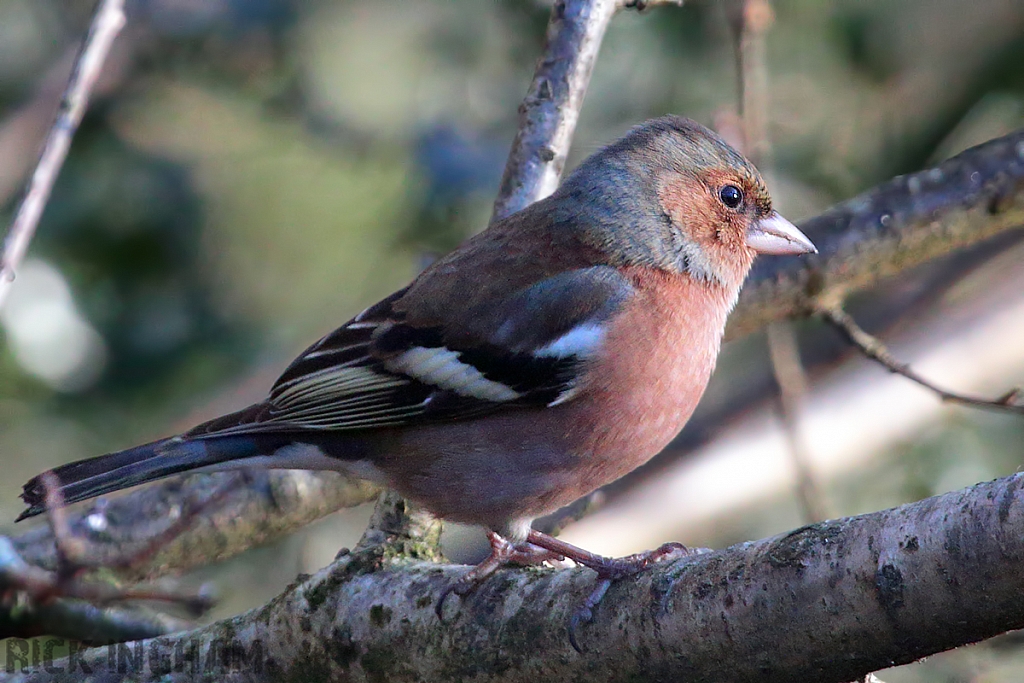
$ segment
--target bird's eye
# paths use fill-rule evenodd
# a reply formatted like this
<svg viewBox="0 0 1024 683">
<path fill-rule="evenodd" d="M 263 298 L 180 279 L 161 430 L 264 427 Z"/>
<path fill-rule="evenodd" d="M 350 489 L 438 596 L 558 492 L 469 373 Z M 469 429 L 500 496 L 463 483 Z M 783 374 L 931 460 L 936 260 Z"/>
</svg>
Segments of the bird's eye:
<svg viewBox="0 0 1024 683">
<path fill-rule="evenodd" d="M 735 209 L 743 202 L 743 195 L 740 189 L 733 185 L 726 185 L 720 190 L 719 195 L 720 199 L 728 208 Z"/>
</svg>

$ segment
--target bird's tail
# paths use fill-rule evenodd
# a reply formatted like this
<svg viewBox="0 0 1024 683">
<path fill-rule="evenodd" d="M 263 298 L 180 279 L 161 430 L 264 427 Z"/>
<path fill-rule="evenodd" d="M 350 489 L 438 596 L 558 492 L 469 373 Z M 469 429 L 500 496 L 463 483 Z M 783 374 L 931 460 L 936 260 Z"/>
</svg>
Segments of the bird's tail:
<svg viewBox="0 0 1024 683">
<path fill-rule="evenodd" d="M 66 505 L 175 474 L 209 467 L 256 454 L 255 445 L 249 438 L 225 438 L 206 440 L 195 440 L 173 437 L 109 454 L 67 464 L 33 478 L 25 484 L 21 497 L 28 507 L 18 518 L 17 522 L 46 511 L 46 487 L 44 477 L 52 475 Z"/>
</svg>

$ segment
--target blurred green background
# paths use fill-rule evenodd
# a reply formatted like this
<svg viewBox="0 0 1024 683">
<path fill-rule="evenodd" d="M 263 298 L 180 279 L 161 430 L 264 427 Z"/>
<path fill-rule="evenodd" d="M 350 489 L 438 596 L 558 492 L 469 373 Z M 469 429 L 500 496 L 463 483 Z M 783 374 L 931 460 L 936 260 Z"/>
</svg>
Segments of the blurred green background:
<svg viewBox="0 0 1024 683">
<path fill-rule="evenodd" d="M 532 0 L 129 0 L 129 20 L 72 150 L 0 324 L 0 520 L 14 519 L 21 482 L 46 467 L 150 440 L 260 397 L 294 353 L 414 275 L 424 262 L 485 225 L 516 121 L 516 110 L 540 53 L 550 4 Z M 773 155 L 769 178 L 780 210 L 798 221 L 898 173 L 909 172 L 1024 124 L 1024 2 L 1012 0 L 775 0 L 776 22 L 768 37 Z M 648 117 L 674 111 L 712 125 L 728 121 L 737 101 L 734 56 L 721 3 L 695 0 L 684 7 L 621 14 L 608 31 L 580 122 L 569 165 Z M 7 224 L 94 3 L 75 0 L 0 0 L 0 218 Z M 876 459 L 855 477 L 829 486 L 837 515 L 884 507 L 1018 469 L 1024 430 L 1019 420 L 959 411 Z M 362 511 L 326 520 L 300 535 L 189 579 L 218 581 L 224 600 L 215 617 L 263 602 L 300 572 L 317 568 L 357 537 Z M 882 674 L 885 681 L 1019 681 L 1024 659 L 1007 639 Z M 791 499 L 754 502 L 741 521 L 726 523 L 719 544 L 787 529 Z M 730 350 L 719 392 L 767 374 L 762 341 L 755 339 Z M 1013 367 L 1006 376 L 1024 378 L 1024 368 Z"/>
</svg>

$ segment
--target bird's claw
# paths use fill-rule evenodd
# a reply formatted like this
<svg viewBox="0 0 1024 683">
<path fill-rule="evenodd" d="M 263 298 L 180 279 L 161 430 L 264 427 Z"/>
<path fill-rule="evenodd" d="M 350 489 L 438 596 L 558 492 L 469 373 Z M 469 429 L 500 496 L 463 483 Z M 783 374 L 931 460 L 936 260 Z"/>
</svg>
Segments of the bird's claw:
<svg viewBox="0 0 1024 683">
<path fill-rule="evenodd" d="M 677 560 L 692 552 L 682 544 L 673 542 L 664 544 L 656 549 L 620 558 L 603 558 L 606 562 L 599 566 L 588 565 L 599 574 L 594 588 L 580 607 L 575 611 L 570 619 L 568 630 L 569 641 L 573 648 L 582 655 L 583 651 L 577 638 L 579 625 L 590 623 L 593 619 L 594 610 L 602 601 L 611 585 L 615 582 L 635 575 L 660 562 Z"/>
<path fill-rule="evenodd" d="M 594 588 L 582 605 L 572 615 L 568 628 L 568 635 L 570 643 L 575 650 L 582 655 L 583 651 L 576 637 L 578 627 L 582 624 L 590 623 L 593 619 L 593 609 L 601 602 L 614 579 L 599 577 Z"/>
<path fill-rule="evenodd" d="M 439 620 L 443 622 L 443 610 L 446 599 L 453 594 L 459 597 L 463 597 L 473 591 L 487 576 L 480 577 L 474 576 L 470 578 L 469 574 L 457 580 L 450 583 L 441 593 L 435 604 L 435 612 Z"/>
<path fill-rule="evenodd" d="M 435 612 L 439 621 L 444 622 L 443 610 L 446 599 L 454 592 L 459 582 L 458 580 L 454 582 L 451 582 L 443 589 L 434 606 Z"/>
<path fill-rule="evenodd" d="M 487 535 L 491 546 L 491 553 L 489 557 L 471 569 L 459 579 L 449 584 L 441 593 L 435 605 L 435 613 L 443 623 L 443 609 L 446 599 L 453 594 L 462 597 L 470 593 L 497 570 L 508 564 L 534 565 L 549 561 L 565 560 L 561 554 L 534 546 L 528 543 L 514 544 L 495 533 L 491 532 Z"/>
<path fill-rule="evenodd" d="M 490 531 L 488 535 L 491 546 L 490 556 L 444 589 L 435 604 L 435 613 L 443 623 L 443 609 L 446 599 L 453 593 L 461 597 L 470 593 L 499 568 L 511 563 L 536 564 L 553 560 L 570 559 L 597 572 L 597 581 L 592 591 L 581 606 L 572 614 L 568 627 L 569 642 L 576 651 L 582 653 L 577 637 L 579 626 L 593 621 L 594 611 L 614 582 L 637 574 L 657 563 L 676 560 L 690 554 L 690 550 L 678 543 L 666 543 L 656 549 L 619 558 L 610 558 L 594 554 L 545 534 L 531 530 L 526 543 L 515 544 Z"/>
</svg>

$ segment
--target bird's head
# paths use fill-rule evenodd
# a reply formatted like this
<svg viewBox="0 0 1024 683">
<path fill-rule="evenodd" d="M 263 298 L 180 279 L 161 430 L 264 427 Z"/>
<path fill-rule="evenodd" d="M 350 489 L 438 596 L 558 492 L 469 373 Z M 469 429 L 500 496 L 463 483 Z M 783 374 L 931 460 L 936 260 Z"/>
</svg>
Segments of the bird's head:
<svg viewBox="0 0 1024 683">
<path fill-rule="evenodd" d="M 644 265 L 681 273 L 739 288 L 757 254 L 799 254 L 817 251 L 808 238 L 773 209 L 771 197 L 757 169 L 715 133 L 687 118 L 668 116 L 646 122 L 630 131 L 626 136 L 583 162 L 565 182 L 558 192 L 583 214 L 577 224 L 583 226 L 584 237 L 620 265 Z"/>
</svg>

